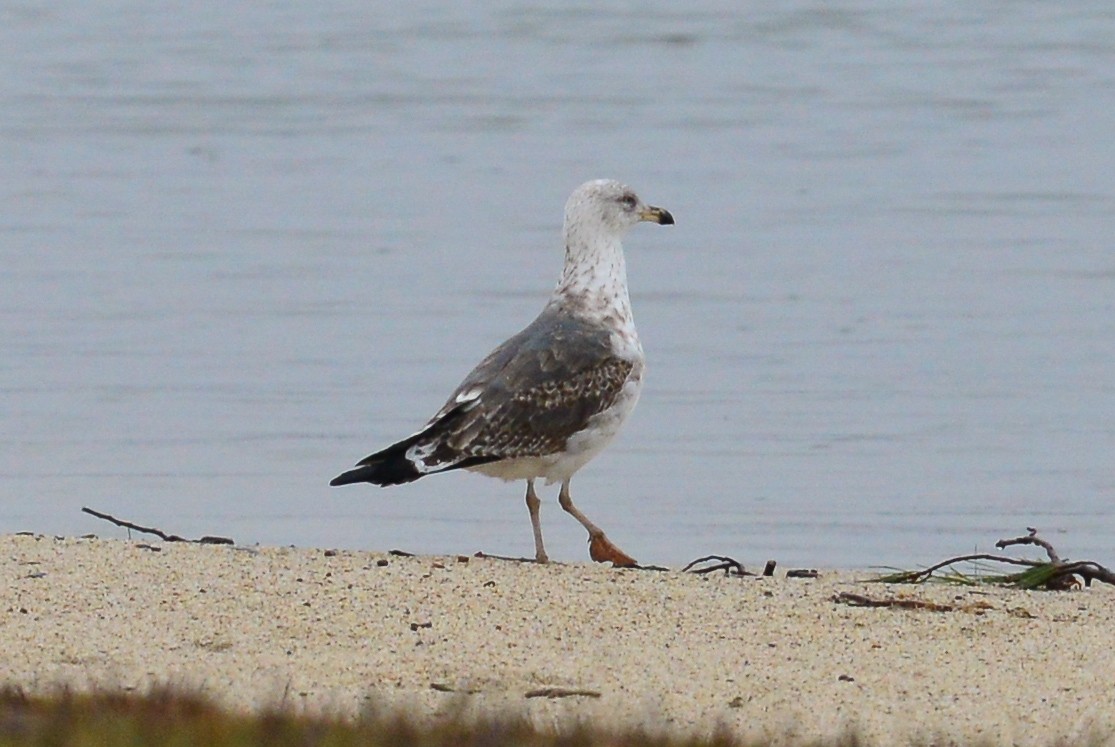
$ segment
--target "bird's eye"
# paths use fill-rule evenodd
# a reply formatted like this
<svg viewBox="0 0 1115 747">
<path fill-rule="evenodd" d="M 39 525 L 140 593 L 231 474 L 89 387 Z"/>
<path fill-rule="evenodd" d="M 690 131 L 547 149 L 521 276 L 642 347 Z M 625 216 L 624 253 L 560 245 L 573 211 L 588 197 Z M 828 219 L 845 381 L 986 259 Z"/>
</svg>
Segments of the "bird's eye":
<svg viewBox="0 0 1115 747">
<path fill-rule="evenodd" d="M 637 200 L 635 196 L 629 193 L 619 198 L 619 202 L 625 207 L 623 208 L 630 210 L 635 208 L 637 204 Z"/>
</svg>

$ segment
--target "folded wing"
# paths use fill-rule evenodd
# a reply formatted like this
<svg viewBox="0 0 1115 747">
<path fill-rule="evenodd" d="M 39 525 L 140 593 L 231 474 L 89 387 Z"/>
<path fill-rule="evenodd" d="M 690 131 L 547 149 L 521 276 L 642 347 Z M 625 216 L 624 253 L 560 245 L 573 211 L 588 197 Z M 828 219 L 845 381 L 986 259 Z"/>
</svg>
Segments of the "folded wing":
<svg viewBox="0 0 1115 747">
<path fill-rule="evenodd" d="M 332 480 L 331 486 L 365 481 L 384 486 L 409 482 L 428 474 L 509 459 L 547 455 L 562 451 L 570 436 L 584 429 L 593 416 L 609 408 L 615 401 L 635 363 L 613 354 L 610 333 L 558 308 L 548 307 L 533 323 L 494 350 L 464 380 L 442 408 L 421 431 L 360 461 L 356 467 Z"/>
</svg>

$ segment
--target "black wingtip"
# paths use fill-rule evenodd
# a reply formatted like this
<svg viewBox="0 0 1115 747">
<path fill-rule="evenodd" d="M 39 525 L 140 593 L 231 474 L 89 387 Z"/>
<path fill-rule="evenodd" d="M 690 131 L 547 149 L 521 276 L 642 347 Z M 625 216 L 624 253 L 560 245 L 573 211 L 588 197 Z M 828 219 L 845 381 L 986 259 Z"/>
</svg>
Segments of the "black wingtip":
<svg viewBox="0 0 1115 747">
<path fill-rule="evenodd" d="M 346 472 L 332 479 L 328 484 L 332 487 L 341 486 L 358 482 L 358 480 L 351 478 L 351 472 Z"/>
<path fill-rule="evenodd" d="M 376 460 L 345 472 L 332 479 L 329 484 L 334 487 L 358 483 L 369 483 L 380 486 L 391 486 L 411 482 L 420 478 L 424 475 L 417 470 L 414 464 L 401 455 L 389 455 L 390 458 Z"/>
<path fill-rule="evenodd" d="M 382 485 L 398 484 L 399 480 L 391 480 L 397 475 L 389 474 L 391 470 L 385 470 L 382 462 L 371 465 L 358 467 L 343 473 L 332 479 L 328 485 L 334 487 L 360 483 L 368 483 Z"/>
</svg>

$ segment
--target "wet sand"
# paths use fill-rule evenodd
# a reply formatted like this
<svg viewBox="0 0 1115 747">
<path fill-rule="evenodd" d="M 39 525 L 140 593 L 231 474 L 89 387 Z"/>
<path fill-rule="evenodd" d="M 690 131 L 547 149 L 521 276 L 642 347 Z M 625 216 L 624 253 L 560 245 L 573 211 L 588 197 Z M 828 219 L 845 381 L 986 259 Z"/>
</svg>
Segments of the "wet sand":
<svg viewBox="0 0 1115 747">
<path fill-rule="evenodd" d="M 6 589 L 0 628 L 0 681 L 37 692 L 61 685 L 137 689 L 166 684 L 194 688 L 235 709 L 285 708 L 355 714 L 372 703 L 434 714 L 447 709 L 528 715 L 543 728 L 582 719 L 617 725 L 640 724 L 692 734 L 726 726 L 744 736 L 828 737 L 853 728 L 880 744 L 911 735 L 1035 745 L 1115 731 L 1111 684 L 1115 661 L 1115 590 L 1108 586 L 1059 593 L 935 586 L 911 587 L 864 583 L 870 573 L 823 572 L 820 579 L 735 578 L 613 569 L 587 565 L 537 565 L 490 559 L 446 557 L 395 557 L 380 553 L 279 548 L 242 548 L 113 540 L 2 536 L 0 554 Z M 833 601 L 841 591 L 881 598 L 897 596 L 948 605 L 953 611 L 853 607 Z"/>
</svg>

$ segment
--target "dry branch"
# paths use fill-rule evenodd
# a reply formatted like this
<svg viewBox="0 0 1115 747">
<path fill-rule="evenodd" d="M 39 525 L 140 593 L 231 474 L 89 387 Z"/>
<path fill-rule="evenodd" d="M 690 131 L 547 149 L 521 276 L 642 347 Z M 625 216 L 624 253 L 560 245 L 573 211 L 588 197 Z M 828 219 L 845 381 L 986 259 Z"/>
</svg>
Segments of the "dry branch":
<svg viewBox="0 0 1115 747">
<path fill-rule="evenodd" d="M 887 576 L 883 580 L 889 583 L 920 583 L 930 579 L 936 571 L 963 562 L 982 560 L 1035 567 L 1042 565 L 1040 561 L 1014 558 L 984 553 L 976 553 L 953 557 L 918 571 L 901 572 Z"/>
<path fill-rule="evenodd" d="M 993 609 L 991 605 L 983 601 L 961 605 L 942 604 L 920 600 L 895 598 L 875 599 L 862 595 L 846 592 L 840 592 L 833 597 L 834 602 L 856 607 L 891 608 L 922 610 L 940 612 L 962 611 L 980 613 L 988 609 Z"/>
<path fill-rule="evenodd" d="M 1028 527 L 1029 535 L 1010 539 L 1002 539 L 997 542 L 995 546 L 999 549 L 1003 549 L 1009 546 L 1028 544 L 1040 546 L 1046 551 L 1050 562 L 1054 565 L 1061 565 L 1063 561 L 1049 542 L 1038 537 L 1036 528 Z"/>
<path fill-rule="evenodd" d="M 528 691 L 524 694 L 526 698 L 535 698 L 539 697 L 552 698 L 575 697 L 583 697 L 600 698 L 602 694 L 598 691 L 573 688 L 549 687 L 544 687 Z"/>
<path fill-rule="evenodd" d="M 711 555 L 696 559 L 685 566 L 682 571 L 701 575 L 724 570 L 725 575 L 734 575 L 738 576 L 753 575 L 747 572 L 742 564 L 730 557 L 715 555 Z M 697 567 L 706 563 L 713 563 L 711 566 Z"/>
<path fill-rule="evenodd" d="M 1027 570 L 1011 574 L 991 575 L 975 578 L 958 575 L 950 579 L 959 583 L 993 583 L 1029 589 L 1065 590 L 1079 586 L 1081 579 L 1086 587 L 1094 580 L 1115 585 L 1115 573 L 1094 561 L 1078 561 L 1070 562 L 1062 559 L 1051 543 L 1039 537 L 1035 528 L 1028 528 L 1028 534 L 1020 537 L 999 540 L 995 546 L 1000 549 L 1017 545 L 1033 545 L 1043 548 L 1050 560 L 1044 561 L 983 553 L 977 553 L 953 557 L 922 570 L 894 573 L 875 580 L 888 583 L 919 583 L 932 579 L 937 571 L 961 562 L 986 561 L 1003 564 L 1027 566 Z"/>
<path fill-rule="evenodd" d="M 84 506 L 81 511 L 121 527 L 143 533 L 154 535 L 168 542 L 190 542 L 202 544 L 211 544 L 232 545 L 236 543 L 230 538 L 215 536 L 204 536 L 196 540 L 189 540 L 178 535 L 169 534 L 157 528 L 142 526 Z"/>
<path fill-rule="evenodd" d="M 469 695 L 478 694 L 482 692 L 482 689 L 470 688 L 458 688 L 446 683 L 434 682 L 430 682 L 430 689 L 438 692 L 449 693 L 459 693 Z"/>
</svg>

